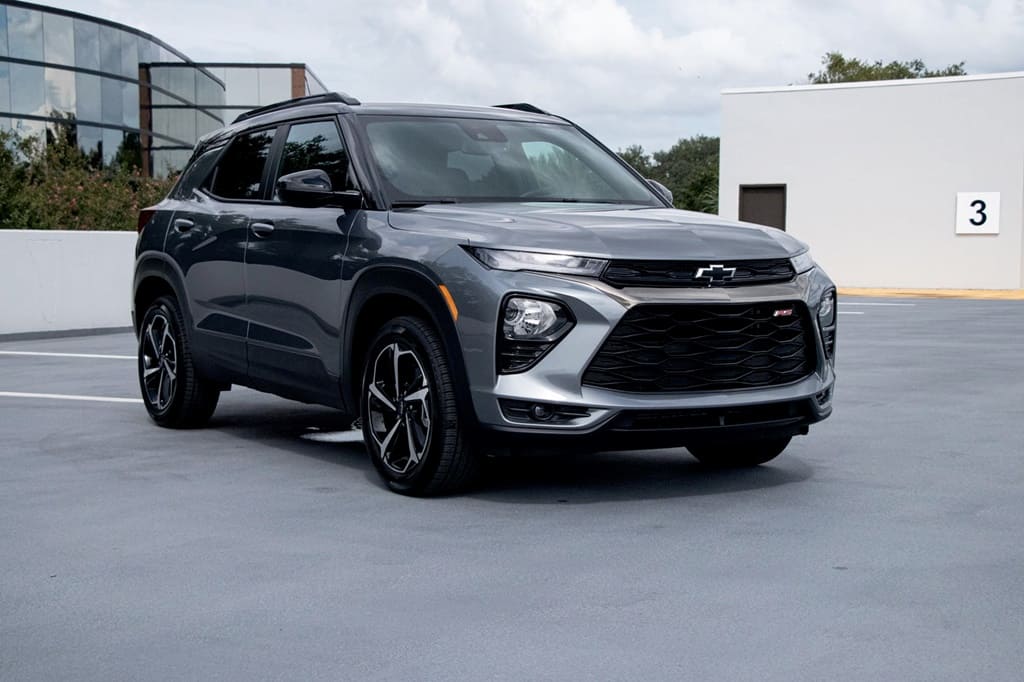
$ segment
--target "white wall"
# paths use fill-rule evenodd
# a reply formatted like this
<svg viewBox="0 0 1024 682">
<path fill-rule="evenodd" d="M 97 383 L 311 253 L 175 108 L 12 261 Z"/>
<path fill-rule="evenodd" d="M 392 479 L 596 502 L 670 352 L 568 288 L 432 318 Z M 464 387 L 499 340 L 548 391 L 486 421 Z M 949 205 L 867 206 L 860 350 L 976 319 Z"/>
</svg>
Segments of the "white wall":
<svg viewBox="0 0 1024 682">
<path fill-rule="evenodd" d="M 787 184 L 787 231 L 811 244 L 813 254 L 841 286 L 1012 289 L 1024 286 L 1024 73 L 989 76 L 725 91 L 722 98 L 722 138 L 719 213 L 732 219 L 738 216 L 739 184 Z M 955 193 L 965 191 L 1001 192 L 1000 234 L 996 236 L 954 234 Z"/>
<path fill-rule="evenodd" d="M 0 230 L 0 334 L 117 327 L 130 326 L 130 306 L 136 236 L 135 232 L 103 232 L 40 230 Z"/>
</svg>

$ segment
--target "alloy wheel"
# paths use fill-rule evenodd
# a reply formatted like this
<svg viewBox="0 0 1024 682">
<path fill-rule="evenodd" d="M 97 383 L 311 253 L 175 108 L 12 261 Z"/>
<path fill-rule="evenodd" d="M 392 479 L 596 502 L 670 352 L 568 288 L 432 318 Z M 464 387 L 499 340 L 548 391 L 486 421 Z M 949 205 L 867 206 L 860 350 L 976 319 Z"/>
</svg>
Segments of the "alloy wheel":
<svg viewBox="0 0 1024 682">
<path fill-rule="evenodd" d="M 397 341 L 383 347 L 373 360 L 367 398 L 370 433 L 379 451 L 381 462 L 394 473 L 401 475 L 410 472 L 425 456 L 430 446 L 432 432 L 431 417 L 431 391 L 428 376 L 420 359 L 414 350 L 402 347 Z"/>
<path fill-rule="evenodd" d="M 178 364 L 177 346 L 169 320 L 161 311 L 152 316 L 144 332 L 142 344 L 142 377 L 148 402 L 159 412 L 164 411 L 173 401 L 177 386 Z"/>
</svg>

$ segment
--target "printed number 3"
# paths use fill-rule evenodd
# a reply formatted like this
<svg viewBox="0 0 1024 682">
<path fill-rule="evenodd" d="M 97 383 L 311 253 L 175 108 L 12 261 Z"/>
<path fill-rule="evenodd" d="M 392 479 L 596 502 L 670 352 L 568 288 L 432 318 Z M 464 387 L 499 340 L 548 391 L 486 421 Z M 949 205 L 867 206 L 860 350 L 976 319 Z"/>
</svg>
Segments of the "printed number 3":
<svg viewBox="0 0 1024 682">
<path fill-rule="evenodd" d="M 970 206 L 976 209 L 977 216 L 969 219 L 969 221 L 972 225 L 979 226 L 984 225 L 987 220 L 987 215 L 985 211 L 987 207 L 985 201 L 979 199 L 971 202 Z"/>
</svg>

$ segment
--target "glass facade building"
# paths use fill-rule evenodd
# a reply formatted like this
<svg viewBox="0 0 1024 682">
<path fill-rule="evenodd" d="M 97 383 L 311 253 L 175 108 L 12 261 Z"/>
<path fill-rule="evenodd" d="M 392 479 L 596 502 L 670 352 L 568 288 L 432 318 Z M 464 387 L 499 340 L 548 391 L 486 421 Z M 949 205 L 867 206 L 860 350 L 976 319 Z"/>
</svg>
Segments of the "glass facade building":
<svg viewBox="0 0 1024 682">
<path fill-rule="evenodd" d="M 0 2 L 0 129 L 16 130 L 20 135 L 44 137 L 47 128 L 60 124 L 72 125 L 77 143 L 96 164 L 130 163 L 139 166 L 147 174 L 160 176 L 182 168 L 198 138 L 230 121 L 244 110 L 295 96 L 327 90 L 303 64 L 198 64 L 157 38 L 133 28 L 73 12 L 13 0 Z"/>
</svg>

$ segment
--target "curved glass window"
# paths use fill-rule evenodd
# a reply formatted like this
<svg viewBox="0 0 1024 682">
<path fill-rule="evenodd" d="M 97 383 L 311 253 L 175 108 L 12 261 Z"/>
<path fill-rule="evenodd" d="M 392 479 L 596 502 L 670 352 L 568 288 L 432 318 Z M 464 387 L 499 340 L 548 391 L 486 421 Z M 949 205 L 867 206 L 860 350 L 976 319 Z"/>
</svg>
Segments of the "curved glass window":
<svg viewBox="0 0 1024 682">
<path fill-rule="evenodd" d="M 13 63 L 9 65 L 10 75 L 11 110 L 16 113 L 38 116 L 46 116 L 46 87 L 43 67 Z"/>
<path fill-rule="evenodd" d="M 86 155 L 100 163 L 128 164 L 141 163 L 146 172 L 160 174 L 182 167 L 198 137 L 224 125 L 219 115 L 225 104 L 224 83 L 154 39 L 133 30 L 57 9 L 16 7 L 0 2 L 0 109 L 4 126 L 25 135 L 41 136 L 47 125 L 70 118 L 79 122 L 75 136 Z M 258 82 L 251 107 L 261 102 Z M 272 76 L 268 91 L 279 86 Z"/>
<path fill-rule="evenodd" d="M 76 115 L 76 84 L 75 73 L 72 71 L 48 67 L 44 69 L 44 74 L 48 115 L 55 116 Z"/>
<path fill-rule="evenodd" d="M 10 95 L 10 81 L 9 64 L 0 60 L 0 111 L 9 111 L 12 109 Z"/>
<path fill-rule="evenodd" d="M 78 68 L 100 70 L 100 55 L 99 28 L 98 24 L 78 19 L 74 19 L 74 42 L 75 64 Z"/>
<path fill-rule="evenodd" d="M 8 56 L 7 24 L 7 8 L 3 6 L 0 6 L 0 56 Z"/>
<path fill-rule="evenodd" d="M 75 66 L 74 33 L 74 22 L 70 17 L 54 14 L 46 14 L 43 19 L 44 53 L 44 60 L 49 64 L 55 64 L 71 66 Z"/>
<path fill-rule="evenodd" d="M 7 7 L 7 29 L 10 56 L 22 59 L 39 61 L 43 60 L 43 47 L 42 14 L 38 11 L 14 7 Z"/>
</svg>

